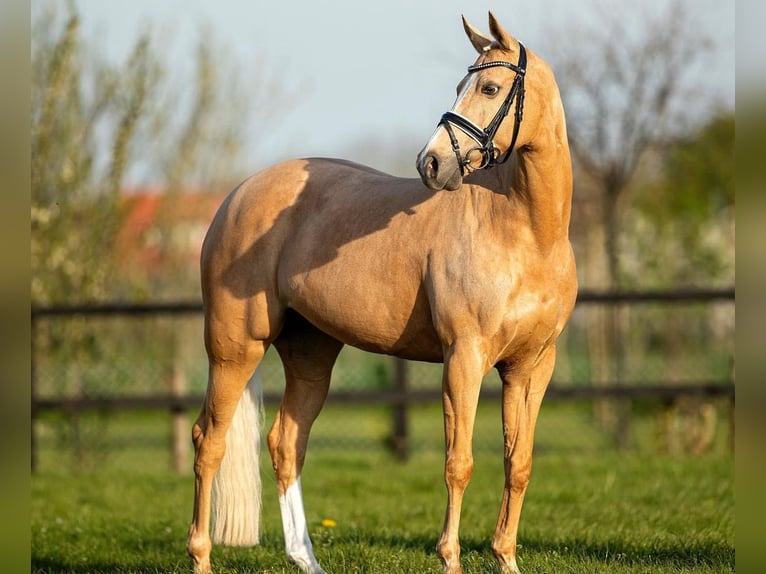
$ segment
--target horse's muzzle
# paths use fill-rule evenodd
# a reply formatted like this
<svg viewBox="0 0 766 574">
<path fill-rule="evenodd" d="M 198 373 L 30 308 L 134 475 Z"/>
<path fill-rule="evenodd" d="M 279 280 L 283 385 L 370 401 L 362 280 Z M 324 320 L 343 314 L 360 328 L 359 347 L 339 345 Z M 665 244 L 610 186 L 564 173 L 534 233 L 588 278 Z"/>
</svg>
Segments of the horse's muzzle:
<svg viewBox="0 0 766 574">
<path fill-rule="evenodd" d="M 446 189 L 452 191 L 459 189 L 462 184 L 462 175 L 453 157 L 450 163 L 450 158 L 442 159 L 424 149 L 418 154 L 417 168 L 422 181 L 429 189 L 438 190 Z"/>
</svg>

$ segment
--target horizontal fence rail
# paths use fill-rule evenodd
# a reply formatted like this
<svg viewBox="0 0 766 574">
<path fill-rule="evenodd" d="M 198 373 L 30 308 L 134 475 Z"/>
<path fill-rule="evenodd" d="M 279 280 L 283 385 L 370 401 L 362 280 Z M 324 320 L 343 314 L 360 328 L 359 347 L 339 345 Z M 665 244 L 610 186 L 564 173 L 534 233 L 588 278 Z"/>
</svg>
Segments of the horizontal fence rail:
<svg viewBox="0 0 766 574">
<path fill-rule="evenodd" d="M 203 309 L 202 301 L 185 301 L 181 302 L 156 302 L 134 303 L 123 302 L 68 304 L 44 306 L 31 306 L 31 319 L 47 317 L 86 316 L 115 316 L 176 315 L 202 313 Z M 600 303 L 604 304 L 627 303 L 689 303 L 710 302 L 720 300 L 735 301 L 735 287 L 714 289 L 685 289 L 669 291 L 661 290 L 621 291 L 617 292 L 581 289 L 578 294 L 576 304 Z"/>
<path fill-rule="evenodd" d="M 546 400 L 589 400 L 601 398 L 654 399 L 670 399 L 683 396 L 704 397 L 733 397 L 736 389 L 732 383 L 710 382 L 697 382 L 669 385 L 661 384 L 619 385 L 615 384 L 592 387 L 558 387 L 553 381 L 545 394 Z M 101 412 L 156 409 L 175 412 L 199 409 L 205 397 L 201 394 L 178 396 L 170 394 L 152 394 L 139 396 L 91 397 L 39 399 L 34 401 L 33 412 L 59 411 L 67 413 L 77 413 L 89 411 Z M 412 389 L 404 391 L 330 391 L 325 402 L 329 404 L 413 404 L 437 402 L 443 397 L 437 389 Z M 263 400 L 266 405 L 278 405 L 282 397 L 280 393 L 263 393 Z M 501 391 L 496 389 L 483 389 L 480 394 L 481 399 L 501 399 Z"/>
<path fill-rule="evenodd" d="M 74 396 L 39 396 L 36 390 L 36 371 L 35 334 L 37 326 L 45 320 L 59 320 L 71 318 L 147 317 L 152 318 L 198 316 L 204 311 L 200 301 L 138 303 L 116 302 L 92 304 L 33 306 L 31 310 L 32 334 L 32 468 L 36 466 L 36 451 L 35 420 L 45 413 L 56 413 L 74 417 L 87 412 L 105 413 L 150 410 L 166 411 L 176 417 L 177 427 L 187 434 L 182 418 L 198 409 L 204 400 L 203 394 L 190 391 L 146 393 L 111 393 L 104 397 L 97 393 Z M 734 403 L 735 389 L 733 372 L 728 380 L 692 380 L 681 383 L 647 379 L 638 384 L 625 381 L 601 381 L 597 384 L 561 384 L 554 379 L 546 393 L 546 401 L 589 401 L 610 400 L 627 401 L 649 399 L 668 404 L 684 398 L 704 399 L 725 398 Z M 409 448 L 407 410 L 409 406 L 441 402 L 440 388 L 414 388 L 410 385 L 405 361 L 397 360 L 393 370 L 390 388 L 359 390 L 331 389 L 326 403 L 344 405 L 379 405 L 392 407 L 391 446 L 401 459 L 407 458 Z M 651 290 L 614 292 L 581 289 L 576 306 L 600 305 L 620 308 L 636 305 L 659 304 L 684 305 L 735 301 L 735 287 L 716 289 L 686 289 L 669 291 Z M 281 399 L 281 392 L 265 390 L 264 398 L 265 405 L 277 405 Z M 502 391 L 498 388 L 483 388 L 480 396 L 485 399 L 500 399 Z M 172 440 L 175 445 L 188 443 L 185 436 Z"/>
</svg>

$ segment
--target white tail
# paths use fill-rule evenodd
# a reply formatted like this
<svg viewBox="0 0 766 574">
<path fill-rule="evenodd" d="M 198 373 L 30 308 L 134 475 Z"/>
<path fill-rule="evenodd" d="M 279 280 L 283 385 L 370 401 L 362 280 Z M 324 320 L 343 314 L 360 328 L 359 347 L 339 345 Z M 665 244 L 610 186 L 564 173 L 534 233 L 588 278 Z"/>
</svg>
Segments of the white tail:
<svg viewBox="0 0 766 574">
<path fill-rule="evenodd" d="M 260 439 L 263 411 L 260 376 L 256 373 L 251 379 L 239 402 L 226 438 L 226 451 L 218 472 L 214 478 L 212 492 L 212 516 L 213 520 L 212 539 L 214 543 L 232 546 L 252 546 L 259 543 L 259 536 L 261 508 L 261 483 L 259 467 Z"/>
</svg>

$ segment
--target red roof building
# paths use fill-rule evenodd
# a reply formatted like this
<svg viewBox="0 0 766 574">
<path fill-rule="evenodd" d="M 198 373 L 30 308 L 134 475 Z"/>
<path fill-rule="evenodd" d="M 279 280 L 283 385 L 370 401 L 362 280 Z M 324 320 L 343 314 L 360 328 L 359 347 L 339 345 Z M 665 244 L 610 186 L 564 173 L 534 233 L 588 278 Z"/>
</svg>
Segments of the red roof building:
<svg viewBox="0 0 766 574">
<path fill-rule="evenodd" d="M 122 221 L 117 237 L 115 248 L 118 265 L 121 269 L 136 271 L 136 266 L 148 276 L 159 276 L 167 265 L 188 264 L 197 268 L 203 241 L 209 225 L 228 192 L 218 193 L 195 189 L 185 189 L 181 192 L 170 194 L 158 185 L 124 189 L 122 196 Z"/>
</svg>

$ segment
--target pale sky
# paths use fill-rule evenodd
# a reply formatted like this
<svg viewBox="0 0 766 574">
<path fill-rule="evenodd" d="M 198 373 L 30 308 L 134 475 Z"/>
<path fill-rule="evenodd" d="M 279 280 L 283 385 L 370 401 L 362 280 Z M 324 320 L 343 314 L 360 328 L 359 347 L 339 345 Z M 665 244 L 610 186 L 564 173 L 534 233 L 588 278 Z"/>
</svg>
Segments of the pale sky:
<svg viewBox="0 0 766 574">
<path fill-rule="evenodd" d="M 235 66 L 242 71 L 241 84 L 259 89 L 258 63 L 264 59 L 287 86 L 302 87 L 299 97 L 286 109 L 276 108 L 276 116 L 266 131 L 259 125 L 248 126 L 248 145 L 243 156 L 251 158 L 253 170 L 280 159 L 316 155 L 355 158 L 357 144 L 376 138 L 390 144 L 403 136 L 412 153 L 413 177 L 415 153 L 429 138 L 439 118 L 453 103 L 456 85 L 475 55 L 463 32 L 460 15 L 465 14 L 476 27 L 487 32 L 487 11 L 491 8 L 505 29 L 543 57 L 556 50 L 555 31 L 576 25 L 604 5 L 629 15 L 638 3 L 647 10 L 658 10 L 667 0 L 646 1 L 552 0 L 487 2 L 461 0 L 393 0 L 371 3 L 357 0 L 293 1 L 201 0 L 73 0 L 82 18 L 84 34 L 108 59 L 123 60 L 141 32 L 151 25 L 166 51 L 168 65 L 180 83 L 192 72 L 195 44 L 202 28 L 209 27 L 216 41 L 233 56 Z M 689 0 L 707 34 L 715 39 L 715 46 L 704 66 L 707 90 L 726 105 L 735 105 L 734 1 Z M 32 0 L 32 12 L 57 0 Z M 375 167 L 386 169 L 384 157 Z"/>
</svg>

